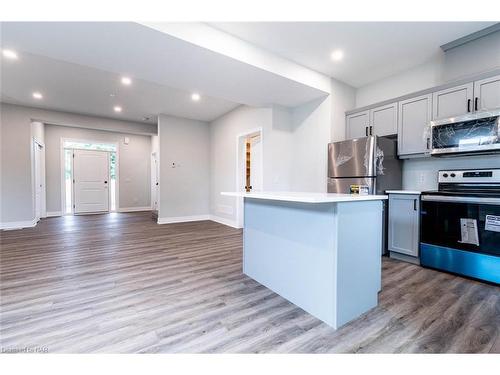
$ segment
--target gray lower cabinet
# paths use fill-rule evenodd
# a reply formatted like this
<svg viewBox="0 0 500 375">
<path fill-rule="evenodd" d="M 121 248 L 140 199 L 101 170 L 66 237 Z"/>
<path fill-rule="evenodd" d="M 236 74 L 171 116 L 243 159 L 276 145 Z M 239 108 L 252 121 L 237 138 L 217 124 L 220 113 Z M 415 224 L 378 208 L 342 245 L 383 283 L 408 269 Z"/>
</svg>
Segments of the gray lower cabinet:
<svg viewBox="0 0 500 375">
<path fill-rule="evenodd" d="M 474 82 L 474 109 L 478 111 L 486 110 L 490 110 L 500 108 L 500 74 L 486 79 L 480 80 Z"/>
<path fill-rule="evenodd" d="M 413 257 L 408 259 L 418 259 L 419 251 L 420 195 L 406 194 L 389 194 L 388 221 L 388 248 L 392 258 L 394 254 L 397 259 L 399 254 L 409 257 Z"/>
<path fill-rule="evenodd" d="M 474 84 L 470 81 L 469 83 L 438 91 L 433 93 L 433 118 L 434 120 L 457 116 L 469 113 L 473 111 L 473 92 Z"/>
<path fill-rule="evenodd" d="M 423 155 L 428 155 L 430 151 L 430 125 L 432 110 L 432 94 L 428 94 L 401 101 L 399 102 L 398 115 L 398 155 L 402 156 Z"/>
<path fill-rule="evenodd" d="M 347 139 L 351 139 L 364 137 L 368 135 L 369 123 L 369 111 L 360 112 L 346 116 L 346 129 Z"/>
</svg>

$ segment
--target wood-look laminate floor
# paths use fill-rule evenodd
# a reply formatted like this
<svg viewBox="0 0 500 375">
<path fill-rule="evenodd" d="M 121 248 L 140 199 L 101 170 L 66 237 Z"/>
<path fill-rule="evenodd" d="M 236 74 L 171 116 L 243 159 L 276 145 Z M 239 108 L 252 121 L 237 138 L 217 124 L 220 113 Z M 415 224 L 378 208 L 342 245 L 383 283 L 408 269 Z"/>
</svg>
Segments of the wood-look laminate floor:
<svg viewBox="0 0 500 375">
<path fill-rule="evenodd" d="M 378 307 L 336 331 L 251 279 L 242 274 L 242 232 L 210 221 L 165 225 L 156 225 L 148 212 L 44 219 L 35 228 L 1 232 L 1 310 L 0 345 L 3 353 L 22 349 L 72 353 L 101 352 L 147 352 L 151 353 L 202 352 L 298 352 L 313 353 L 352 352 L 360 353 L 449 352 L 500 353 L 500 287 L 494 286 L 388 259 L 383 260 L 383 286 Z"/>
</svg>

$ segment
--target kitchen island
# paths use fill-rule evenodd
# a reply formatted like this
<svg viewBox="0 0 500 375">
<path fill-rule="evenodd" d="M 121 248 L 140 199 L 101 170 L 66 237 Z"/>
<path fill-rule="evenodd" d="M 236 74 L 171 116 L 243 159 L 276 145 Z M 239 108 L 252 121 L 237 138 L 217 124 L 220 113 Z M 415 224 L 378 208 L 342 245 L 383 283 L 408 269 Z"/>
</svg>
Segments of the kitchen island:
<svg viewBox="0 0 500 375">
<path fill-rule="evenodd" d="M 222 195 L 244 198 L 244 227 L 243 272 L 247 275 L 334 328 L 338 328 L 376 306 L 381 285 L 381 261 L 383 217 L 383 201 L 388 197 L 384 195 L 356 196 L 345 194 L 274 192 L 229 192 Z"/>
</svg>

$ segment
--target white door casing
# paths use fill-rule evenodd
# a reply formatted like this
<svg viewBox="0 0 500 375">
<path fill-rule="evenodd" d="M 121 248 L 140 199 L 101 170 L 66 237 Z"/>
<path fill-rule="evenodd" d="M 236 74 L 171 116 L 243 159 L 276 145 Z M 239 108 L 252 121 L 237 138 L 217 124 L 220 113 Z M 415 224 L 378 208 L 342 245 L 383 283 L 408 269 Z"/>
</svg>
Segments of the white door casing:
<svg viewBox="0 0 500 375">
<path fill-rule="evenodd" d="M 42 215 L 42 194 L 43 190 L 42 181 L 42 154 L 43 150 L 42 146 L 35 142 L 34 143 L 34 169 L 35 191 L 35 221 L 39 221 Z"/>
<path fill-rule="evenodd" d="M 109 186 L 110 182 L 109 169 L 109 153 L 106 151 L 83 150 L 75 149 L 73 161 L 73 174 L 74 182 L 73 186 L 74 192 L 74 214 L 87 213 L 109 212 Z"/>
<path fill-rule="evenodd" d="M 250 178 L 252 189 L 252 191 L 262 191 L 262 144 L 260 134 L 250 138 Z"/>
<path fill-rule="evenodd" d="M 159 175 L 158 160 L 157 153 L 155 152 L 153 153 L 152 154 L 152 178 L 151 182 L 152 186 L 152 207 L 153 211 L 158 211 L 158 201 L 159 193 L 158 195 L 159 185 Z"/>
<path fill-rule="evenodd" d="M 245 191 L 245 179 L 246 175 L 245 171 L 246 165 L 246 149 L 245 145 L 247 139 L 257 137 L 259 141 L 257 145 L 259 149 L 257 157 L 259 165 L 257 172 L 258 175 L 260 169 L 260 179 L 256 181 L 259 186 L 257 190 L 263 190 L 264 184 L 263 172 L 264 166 L 263 137 L 264 139 L 262 128 L 256 128 L 237 135 L 236 140 L 236 182 L 235 186 L 237 191 Z M 244 223 L 244 211 L 243 198 L 235 198 L 236 200 L 235 211 L 236 227 L 242 228 Z M 251 168 L 252 166 L 252 159 L 251 161 Z"/>
</svg>

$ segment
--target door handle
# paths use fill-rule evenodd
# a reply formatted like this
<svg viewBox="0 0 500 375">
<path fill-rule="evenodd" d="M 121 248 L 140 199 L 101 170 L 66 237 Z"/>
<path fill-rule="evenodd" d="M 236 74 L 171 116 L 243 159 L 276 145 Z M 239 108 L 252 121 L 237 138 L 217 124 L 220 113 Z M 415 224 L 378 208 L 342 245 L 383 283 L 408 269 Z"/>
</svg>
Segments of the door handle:
<svg viewBox="0 0 500 375">
<path fill-rule="evenodd" d="M 471 99 L 468 99 L 467 102 L 467 112 L 471 112 Z"/>
<path fill-rule="evenodd" d="M 368 127 L 370 128 L 370 133 L 369 131 L 370 135 L 370 136 L 374 134 L 372 134 L 373 126 Z"/>
<path fill-rule="evenodd" d="M 478 109 L 478 99 L 480 98 L 476 97 L 475 96 L 475 101 L 474 108 L 476 112 Z"/>
<path fill-rule="evenodd" d="M 426 140 L 426 148 L 429 149 L 430 149 L 430 140 L 429 136 Z"/>
<path fill-rule="evenodd" d="M 414 208 L 413 206 L 415 212 L 416 210 L 417 212 L 417 199 L 414 199 L 414 203 L 413 201 L 414 205 L 413 204 Z"/>
<path fill-rule="evenodd" d="M 365 136 L 368 136 L 368 126 L 366 126 L 365 129 Z"/>
</svg>

